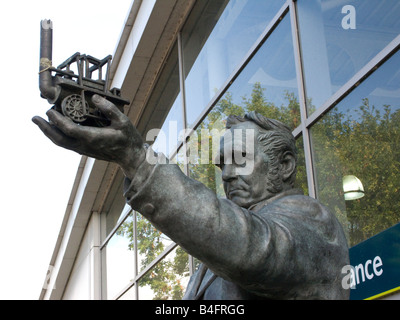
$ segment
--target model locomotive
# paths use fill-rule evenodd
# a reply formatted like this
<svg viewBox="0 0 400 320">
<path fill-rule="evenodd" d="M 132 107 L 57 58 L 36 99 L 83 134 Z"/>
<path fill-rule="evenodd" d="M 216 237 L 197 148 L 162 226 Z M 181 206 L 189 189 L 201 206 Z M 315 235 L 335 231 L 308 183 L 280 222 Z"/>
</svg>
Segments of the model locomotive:
<svg viewBox="0 0 400 320">
<path fill-rule="evenodd" d="M 42 98 L 46 98 L 49 103 L 54 105 L 53 108 L 72 120 L 77 124 L 101 127 L 109 125 L 108 120 L 96 107 L 92 102 L 91 97 L 95 94 L 101 95 L 116 105 L 122 113 L 124 110 L 124 106 L 129 104 L 129 101 L 122 98 L 120 89 L 115 88 L 108 90 L 110 84 L 109 75 L 112 56 L 110 55 L 101 60 L 85 54 L 76 53 L 62 63 L 56 68 L 52 66 L 52 56 L 53 28 L 51 20 L 42 20 L 41 25 L 39 86 Z"/>
</svg>

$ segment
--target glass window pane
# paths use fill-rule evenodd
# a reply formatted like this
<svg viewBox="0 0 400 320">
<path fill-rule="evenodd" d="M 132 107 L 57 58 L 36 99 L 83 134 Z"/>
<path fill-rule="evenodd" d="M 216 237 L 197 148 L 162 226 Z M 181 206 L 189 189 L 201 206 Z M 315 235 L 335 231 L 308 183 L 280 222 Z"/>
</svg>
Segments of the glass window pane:
<svg viewBox="0 0 400 320">
<path fill-rule="evenodd" d="M 363 1 L 353 0 L 344 1 L 318 0 L 297 0 L 299 27 L 308 104 L 308 110 L 310 114 L 321 106 L 324 102 L 359 71 L 376 55 L 400 33 L 400 2 L 396 0 L 367 0 Z"/>
<path fill-rule="evenodd" d="M 300 123 L 300 116 L 297 85 L 290 23 L 289 16 L 285 17 L 243 70 L 216 105 L 208 117 L 210 121 L 214 122 L 217 115 L 224 120 L 228 115 L 233 114 L 242 115 L 247 112 L 252 111 L 256 111 L 269 118 L 279 120 L 288 125 L 291 129 L 295 129 Z"/>
<path fill-rule="evenodd" d="M 116 194 L 111 204 L 110 208 L 107 213 L 102 214 L 101 225 L 101 241 L 105 241 L 107 237 L 113 230 L 126 216 L 131 209 L 129 205 L 128 205 L 123 197 L 123 193 L 121 187 L 123 186 L 120 186 L 117 191 L 119 191 L 119 194 Z M 124 179 L 121 179 L 121 183 L 122 181 Z"/>
<path fill-rule="evenodd" d="M 347 233 L 350 245 L 352 246 L 384 230 L 400 221 L 400 75 L 400 53 L 396 53 L 348 96 L 311 128 L 313 155 L 318 199 L 334 212 L 342 223 Z"/>
<path fill-rule="evenodd" d="M 137 240 L 138 258 L 139 272 L 147 266 L 172 243 L 171 239 L 158 230 L 144 217 L 141 214 L 137 213 Z"/>
<path fill-rule="evenodd" d="M 189 279 L 189 258 L 187 253 L 181 248 L 177 247 L 146 274 L 139 282 L 139 300 L 181 300 L 185 292 Z"/>
<path fill-rule="evenodd" d="M 182 140 L 184 136 L 182 132 L 183 131 L 182 108 L 181 98 L 181 94 L 179 94 L 172 107 L 168 114 L 168 115 L 161 128 L 161 130 L 155 130 L 147 133 L 147 138 L 146 136 L 147 143 L 151 143 L 153 141 L 152 147 L 154 151 L 162 153 L 169 157 L 173 152 L 175 152 L 178 145 Z"/>
<path fill-rule="evenodd" d="M 220 124 L 226 119 L 218 118 L 218 122 L 215 127 L 212 124 L 204 122 L 199 126 L 195 133 L 191 136 L 188 145 L 189 155 L 189 176 L 194 179 L 204 184 L 208 188 L 212 190 L 220 197 L 225 197 L 225 193 L 223 188 L 222 181 L 221 170 L 216 166 L 214 161 L 216 153 L 219 149 L 219 141 L 224 132 L 224 129 L 220 128 Z"/>
<path fill-rule="evenodd" d="M 102 251 L 103 267 L 104 275 L 107 279 L 104 283 L 105 287 L 103 291 L 106 295 L 105 299 L 114 299 L 135 277 L 135 265 L 133 237 L 133 216 L 131 213 L 115 234 L 109 241 Z"/>
<path fill-rule="evenodd" d="M 187 115 L 188 125 L 192 126 L 200 114 L 208 104 L 211 99 L 220 88 L 242 60 L 251 47 L 264 30 L 271 20 L 277 13 L 285 1 L 281 0 L 260 1 L 246 0 L 211 0 L 207 1 L 198 1 L 182 32 L 184 59 L 184 67 L 186 78 L 185 84 L 187 107 Z"/>
<path fill-rule="evenodd" d="M 152 144 L 158 140 L 154 147 L 159 151 L 169 155 L 177 145 L 178 135 L 183 128 L 182 107 L 182 100 L 180 91 L 179 70 L 177 44 L 175 44 L 168 58 L 146 106 L 137 127 L 139 132 L 143 132 L 146 142 Z"/>
</svg>

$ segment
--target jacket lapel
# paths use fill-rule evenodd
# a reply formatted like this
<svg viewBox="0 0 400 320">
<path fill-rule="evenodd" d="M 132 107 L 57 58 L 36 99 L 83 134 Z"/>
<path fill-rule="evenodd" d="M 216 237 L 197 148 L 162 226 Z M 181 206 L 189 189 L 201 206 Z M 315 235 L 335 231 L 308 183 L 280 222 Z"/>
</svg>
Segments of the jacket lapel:
<svg viewBox="0 0 400 320">
<path fill-rule="evenodd" d="M 200 300 L 203 296 L 206 290 L 217 277 L 212 271 L 207 268 L 205 269 L 207 269 L 205 274 L 200 284 L 200 286 L 197 291 L 197 293 L 194 299 L 196 300 Z"/>
<path fill-rule="evenodd" d="M 203 264 L 201 264 L 198 270 L 193 274 L 192 279 L 190 279 L 184 298 L 186 300 L 193 300 L 196 298 L 197 292 L 198 292 L 203 279 L 207 271 L 207 267 Z"/>
</svg>

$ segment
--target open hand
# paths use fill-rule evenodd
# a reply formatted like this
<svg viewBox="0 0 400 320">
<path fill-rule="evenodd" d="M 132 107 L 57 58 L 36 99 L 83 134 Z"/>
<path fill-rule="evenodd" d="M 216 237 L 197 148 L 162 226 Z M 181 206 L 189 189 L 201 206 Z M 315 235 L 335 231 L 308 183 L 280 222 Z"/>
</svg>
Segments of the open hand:
<svg viewBox="0 0 400 320">
<path fill-rule="evenodd" d="M 143 141 L 140 135 L 127 116 L 126 116 L 113 104 L 107 100 L 95 94 L 91 100 L 111 123 L 109 126 L 100 128 L 79 125 L 55 110 L 49 110 L 47 114 L 49 122 L 36 115 L 32 120 L 52 142 L 59 146 L 96 159 L 114 162 L 120 165 L 126 175 L 130 177 L 144 158 Z"/>
</svg>

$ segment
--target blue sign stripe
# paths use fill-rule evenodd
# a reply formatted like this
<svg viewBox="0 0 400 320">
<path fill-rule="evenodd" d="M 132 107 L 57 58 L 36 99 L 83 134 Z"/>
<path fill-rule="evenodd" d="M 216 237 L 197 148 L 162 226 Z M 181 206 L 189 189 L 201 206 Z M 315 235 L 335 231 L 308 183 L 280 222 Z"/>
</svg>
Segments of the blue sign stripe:
<svg viewBox="0 0 400 320">
<path fill-rule="evenodd" d="M 394 288 L 400 287 L 400 223 L 355 246 L 350 249 L 350 262 L 352 266 L 353 278 L 352 283 L 355 287 L 351 289 L 350 299 L 355 300 L 359 300 L 366 299 L 371 297 L 388 291 Z"/>
</svg>

